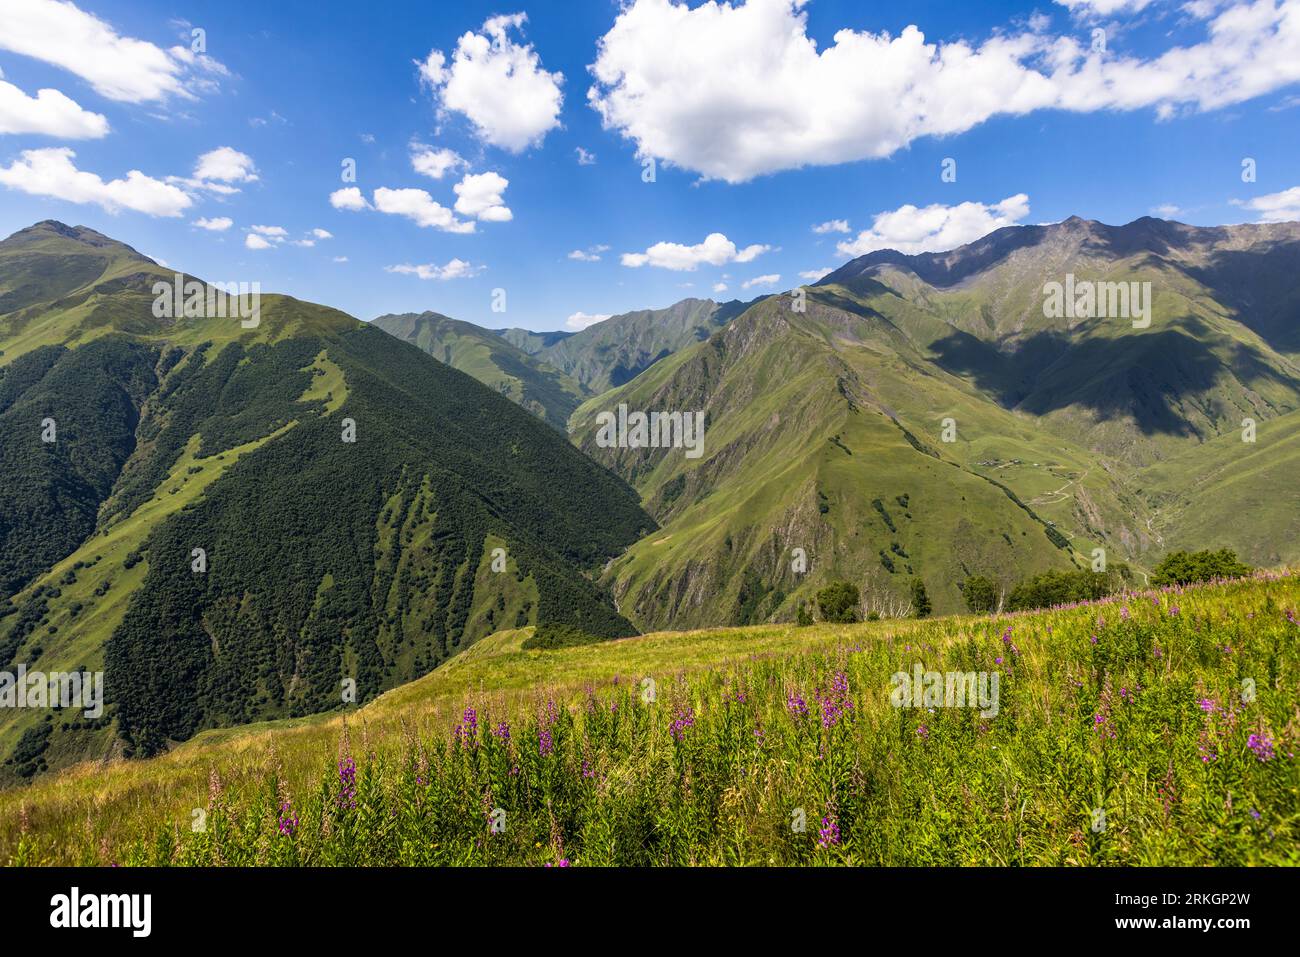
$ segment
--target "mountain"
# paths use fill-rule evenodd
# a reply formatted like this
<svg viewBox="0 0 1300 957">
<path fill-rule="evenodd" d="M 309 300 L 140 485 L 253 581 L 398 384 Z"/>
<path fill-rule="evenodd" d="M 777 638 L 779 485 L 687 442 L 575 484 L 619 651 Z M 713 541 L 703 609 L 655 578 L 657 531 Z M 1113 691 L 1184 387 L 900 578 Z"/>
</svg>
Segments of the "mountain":
<svg viewBox="0 0 1300 957">
<path fill-rule="evenodd" d="M 736 300 L 725 303 L 696 299 L 685 299 L 666 308 L 639 310 L 614 316 L 576 333 L 527 333 L 522 330 L 504 330 L 500 334 L 522 349 L 574 378 L 590 396 L 625 383 L 665 357 L 705 339 L 743 311 L 749 304 Z"/>
<path fill-rule="evenodd" d="M 471 376 L 532 412 L 557 429 L 564 431 L 568 418 L 586 396 L 582 387 L 570 377 L 509 342 L 506 338 L 467 322 L 455 320 L 434 312 L 383 315 L 373 320 L 373 325 Z"/>
<path fill-rule="evenodd" d="M 489 632 L 525 624 L 610 638 L 635 633 L 590 574 L 653 526 L 630 488 L 494 389 L 335 309 L 264 293 L 255 325 L 236 318 L 156 316 L 155 284 L 172 282 L 173 272 L 93 230 L 45 221 L 0 242 L 0 454 L 6 480 L 0 488 L 0 669 L 104 670 L 107 708 L 100 719 L 65 710 L 46 722 L 38 709 L 5 710 L 0 718 L 1 775 L 12 778 L 117 749 L 147 755 L 208 728 L 337 708 L 353 680 L 358 701 L 413 679 Z"/>
<path fill-rule="evenodd" d="M 911 577 L 922 577 L 938 612 L 961 609 L 961 582 L 978 573 L 1008 583 L 1050 567 L 1086 567 L 1100 548 L 1110 560 L 1145 565 L 1172 547 L 1232 546 L 1260 561 L 1296 561 L 1297 491 L 1283 476 L 1300 453 L 1300 371 L 1293 358 L 1300 311 L 1287 289 L 1300 252 L 1300 225 L 1201 228 L 1146 219 L 1119 228 L 1074 218 L 1055 225 L 1006 228 L 952 252 L 912 256 L 886 250 L 858 258 L 810 287 L 755 303 L 708 339 L 664 359 L 629 382 L 582 405 L 571 421 L 575 442 L 631 482 L 662 527 L 613 562 L 604 574 L 624 613 L 643 627 L 685 627 L 719 621 L 785 620 L 826 581 L 848 577 L 864 589 L 864 610 L 905 604 Z M 693 460 L 680 449 L 602 447 L 597 416 L 622 404 L 630 410 L 705 413 L 704 453 Z M 1150 319 L 1053 317 L 1044 306 L 1046 285 L 1070 281 L 1151 283 Z M 1254 445 L 1240 441 L 1245 419 L 1259 424 Z M 807 555 L 807 573 L 794 571 L 796 547 Z M 1266 304 L 1253 288 L 1275 292 Z"/>
<path fill-rule="evenodd" d="M 491 330 L 516 347 L 529 355 L 535 355 L 542 350 L 574 334 L 566 331 L 536 332 L 519 328 Z"/>
</svg>

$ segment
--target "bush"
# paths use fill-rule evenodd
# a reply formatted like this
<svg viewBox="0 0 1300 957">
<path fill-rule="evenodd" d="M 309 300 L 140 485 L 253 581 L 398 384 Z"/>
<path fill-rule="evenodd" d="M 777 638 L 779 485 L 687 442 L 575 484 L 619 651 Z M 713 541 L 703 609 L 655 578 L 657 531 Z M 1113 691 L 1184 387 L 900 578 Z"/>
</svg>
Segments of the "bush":
<svg viewBox="0 0 1300 957">
<path fill-rule="evenodd" d="M 1215 552 L 1206 550 L 1192 553 L 1177 551 L 1165 557 L 1152 573 L 1151 584 L 1155 586 L 1182 585 L 1219 579 L 1247 577 L 1253 571 L 1250 567 L 1239 561 L 1234 551 L 1225 548 Z"/>
<path fill-rule="evenodd" d="M 859 589 L 854 585 L 845 581 L 835 581 L 819 591 L 817 595 L 817 602 L 823 621 L 834 623 L 849 623 L 858 621 L 856 607 L 859 601 Z"/>
<path fill-rule="evenodd" d="M 967 579 L 962 587 L 963 597 L 968 609 L 973 613 L 983 613 L 992 611 L 996 605 L 997 599 L 997 586 L 989 577 L 978 575 Z"/>
</svg>

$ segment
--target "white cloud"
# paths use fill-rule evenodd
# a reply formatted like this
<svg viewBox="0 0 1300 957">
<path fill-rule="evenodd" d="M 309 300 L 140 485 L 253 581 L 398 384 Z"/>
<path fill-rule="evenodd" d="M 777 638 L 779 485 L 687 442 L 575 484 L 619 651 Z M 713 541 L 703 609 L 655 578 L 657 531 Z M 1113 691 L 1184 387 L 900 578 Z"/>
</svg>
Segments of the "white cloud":
<svg viewBox="0 0 1300 957">
<path fill-rule="evenodd" d="M 233 220 L 228 217 L 217 217 L 215 218 L 201 218 L 193 222 L 194 226 L 207 230 L 217 232 L 222 232 L 229 229 L 233 224 Z"/>
<path fill-rule="evenodd" d="M 356 211 L 371 208 L 358 187 L 345 187 L 331 193 L 329 199 L 331 206 L 337 209 Z"/>
<path fill-rule="evenodd" d="M 263 250 L 285 243 L 288 235 L 287 231 L 284 227 L 272 225 L 251 225 L 244 240 L 246 248 L 254 250 Z M 302 245 L 311 246 L 315 243 L 307 239 L 304 241 L 295 241 L 294 245 Z"/>
<path fill-rule="evenodd" d="M 278 239 L 282 239 L 287 236 L 287 232 L 284 228 L 279 226 L 257 225 L 250 226 L 251 231 L 260 235 Z"/>
<path fill-rule="evenodd" d="M 311 231 L 311 235 L 316 239 L 321 240 L 325 240 L 333 238 L 333 234 L 322 228 L 316 228 Z"/>
<path fill-rule="evenodd" d="M 622 265 L 636 268 L 647 265 L 678 271 L 694 271 L 700 264 L 723 265 L 730 262 L 748 263 L 762 253 L 771 249 L 768 245 L 756 244 L 740 249 L 722 233 L 710 233 L 702 243 L 691 246 L 667 242 L 659 242 L 650 247 L 643 253 L 624 253 L 621 258 Z"/>
<path fill-rule="evenodd" d="M 511 210 L 505 206 L 501 195 L 508 186 L 509 181 L 495 172 L 487 172 L 480 174 L 467 174 L 453 188 L 458 198 L 455 204 L 455 210 L 460 214 L 491 222 L 501 222 L 510 221 L 513 217 Z"/>
<path fill-rule="evenodd" d="M 89 82 L 99 94 L 113 100 L 135 103 L 158 101 L 171 95 L 192 98 L 191 86 L 197 89 L 210 88 L 204 76 L 227 75 L 228 71 L 219 62 L 180 46 L 165 50 L 147 41 L 120 36 L 111 25 L 63 0 L 6 0 L 0 4 L 0 48 L 61 67 Z"/>
<path fill-rule="evenodd" d="M 1094 16 L 1101 17 L 1108 16 L 1121 12 L 1137 13 L 1146 8 L 1154 0 L 1054 0 L 1058 4 L 1066 7 L 1074 14 L 1078 16 Z"/>
<path fill-rule="evenodd" d="M 847 233 L 851 230 L 846 219 L 836 219 L 812 226 L 812 232 L 819 234 L 825 234 L 833 232 L 842 233 Z"/>
<path fill-rule="evenodd" d="M 428 264 L 416 265 L 404 264 L 385 267 L 385 271 L 392 273 L 414 275 L 423 280 L 433 280 L 444 281 L 454 279 L 472 277 L 482 271 L 483 267 L 476 267 L 458 258 L 454 258 L 444 265 Z"/>
<path fill-rule="evenodd" d="M 245 247 L 251 250 L 262 250 L 272 248 L 272 243 L 255 233 L 247 233 L 245 239 Z"/>
<path fill-rule="evenodd" d="M 821 50 L 806 31 L 805 0 L 750 0 L 746 3 L 688 5 L 670 0 L 633 0 L 623 6 L 611 30 L 601 38 L 588 99 L 607 127 L 634 141 L 639 153 L 718 179 L 736 183 L 781 170 L 889 156 L 919 137 L 959 134 L 997 115 L 1023 115 L 1043 108 L 1083 112 L 1153 108 L 1162 120 L 1181 110 L 1210 110 L 1242 102 L 1300 80 L 1300 0 L 1251 0 L 1223 10 L 1204 23 L 1205 40 L 1146 59 L 1092 50 L 1087 37 L 1047 35 L 1041 17 L 1027 30 L 998 30 L 982 44 L 959 40 L 929 44 L 918 27 L 908 26 L 898 35 L 842 29 Z"/>
<path fill-rule="evenodd" d="M 215 181 L 224 183 L 257 181 L 258 177 L 254 162 L 250 156 L 227 146 L 222 146 L 200 156 L 197 161 L 193 176 L 195 180 L 204 182 Z"/>
<path fill-rule="evenodd" d="M 712 290 L 713 293 L 722 293 L 727 291 L 728 287 L 726 283 L 722 282 L 718 282 L 713 285 Z"/>
<path fill-rule="evenodd" d="M 346 263 L 350 260 L 347 256 L 335 256 L 332 261 L 339 264 Z"/>
<path fill-rule="evenodd" d="M 1264 195 L 1239 204 L 1260 213 L 1259 221 L 1267 223 L 1300 221 L 1300 185 L 1280 192 Z"/>
<path fill-rule="evenodd" d="M 413 169 L 417 172 L 435 179 L 441 179 L 449 172 L 466 165 L 465 160 L 453 150 L 445 148 L 434 148 L 418 142 L 411 144 L 410 158 Z"/>
<path fill-rule="evenodd" d="M 516 153 L 540 142 L 550 130 L 558 127 L 563 98 L 560 88 L 564 76 L 558 72 L 548 74 L 531 44 L 515 42 L 509 31 L 520 31 L 527 18 L 524 13 L 489 18 L 483 25 L 481 33 L 467 32 L 460 37 L 449 66 L 445 54 L 435 49 L 418 65 L 421 78 L 436 93 L 442 110 L 461 113 L 472 122 L 480 140 Z"/>
<path fill-rule="evenodd" d="M 800 278 L 811 282 L 815 282 L 835 270 L 832 266 L 823 268 L 801 271 L 799 274 Z"/>
<path fill-rule="evenodd" d="M 742 283 L 742 289 L 748 289 L 757 286 L 771 286 L 779 283 L 781 278 L 779 274 L 766 274 L 747 280 Z"/>
<path fill-rule="evenodd" d="M 1185 213 L 1179 206 L 1172 204 L 1163 204 L 1152 208 L 1151 212 L 1156 216 L 1166 219 L 1172 219 Z"/>
<path fill-rule="evenodd" d="M 423 227 L 430 227 L 449 232 L 462 233 L 474 232 L 474 223 L 457 220 L 453 212 L 435 201 L 427 191 L 413 188 L 391 189 L 382 187 L 374 190 L 373 195 L 374 208 L 383 213 L 403 216 Z"/>
<path fill-rule="evenodd" d="M 156 216 L 178 217 L 193 204 L 191 197 L 174 185 L 148 176 L 137 170 L 130 170 L 125 178 L 106 181 L 96 174 L 77 169 L 73 162 L 76 153 L 68 148 L 45 148 L 24 151 L 7 167 L 0 167 L 0 184 L 34 195 L 54 197 L 76 203 L 93 203 L 112 213 L 125 209 Z"/>
<path fill-rule="evenodd" d="M 601 244 L 588 247 L 586 250 L 578 249 L 571 251 L 568 255 L 568 259 L 584 262 L 593 262 L 600 261 L 603 253 L 608 251 L 610 246 Z"/>
<path fill-rule="evenodd" d="M 109 125 L 104 115 L 88 111 L 56 89 L 39 89 L 35 97 L 30 97 L 17 87 L 0 78 L 0 134 L 36 134 L 68 139 L 95 139 L 108 135 Z"/>
<path fill-rule="evenodd" d="M 584 166 L 596 164 L 596 155 L 580 146 L 575 149 L 578 164 Z"/>
<path fill-rule="evenodd" d="M 872 229 L 860 231 L 856 239 L 839 242 L 836 249 L 842 256 L 857 257 L 879 249 L 892 249 L 908 254 L 949 250 L 980 238 L 997 228 L 1016 224 L 1030 213 L 1028 198 L 1025 194 L 1018 194 L 993 205 L 971 202 L 950 206 L 935 204 L 920 208 L 911 204 L 875 215 Z"/>
<path fill-rule="evenodd" d="M 611 318 L 611 314 L 588 314 L 580 311 L 572 314 L 567 318 L 565 324 L 566 328 L 574 330 L 581 330 L 593 325 Z"/>
</svg>

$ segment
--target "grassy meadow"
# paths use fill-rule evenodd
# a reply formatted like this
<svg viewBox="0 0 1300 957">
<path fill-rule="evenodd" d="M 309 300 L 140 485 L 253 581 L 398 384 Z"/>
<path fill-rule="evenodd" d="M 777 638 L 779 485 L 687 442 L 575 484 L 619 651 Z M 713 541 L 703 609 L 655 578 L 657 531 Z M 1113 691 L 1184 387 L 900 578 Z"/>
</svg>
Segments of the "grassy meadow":
<svg viewBox="0 0 1300 957">
<path fill-rule="evenodd" d="M 548 651 L 524 650 L 528 629 L 492 635 L 422 678 L 349 712 L 206 732 L 153 760 L 84 764 L 0 794 L 0 860 L 11 865 L 984 865 L 1282 865 L 1300 863 L 1300 576 L 1263 572 L 1250 580 L 1138 593 L 1042 612 L 804 627 L 779 625 L 669 633 Z M 924 670 L 998 674 L 997 715 L 971 707 L 894 707 L 891 675 Z"/>
</svg>

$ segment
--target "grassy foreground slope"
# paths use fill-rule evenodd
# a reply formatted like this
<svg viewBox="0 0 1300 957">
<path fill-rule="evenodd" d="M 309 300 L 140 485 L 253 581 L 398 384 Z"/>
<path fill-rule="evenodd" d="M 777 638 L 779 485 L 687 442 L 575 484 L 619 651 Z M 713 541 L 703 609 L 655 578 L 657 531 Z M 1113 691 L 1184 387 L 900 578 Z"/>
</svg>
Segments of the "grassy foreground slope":
<svg viewBox="0 0 1300 957">
<path fill-rule="evenodd" d="M 789 864 L 1300 864 L 1300 623 L 1300 577 L 1265 573 L 1247 581 L 1125 595 L 1085 605 L 1027 614 L 797 628 L 777 626 L 660 634 L 544 653 L 521 648 L 528 631 L 498 633 L 417 682 L 392 690 L 350 716 L 316 717 L 204 734 L 150 761 L 85 765 L 0 795 L 0 859 L 11 864 Z M 966 707 L 893 707 L 891 676 L 919 664 L 926 670 L 998 673 L 997 715 Z"/>
</svg>

